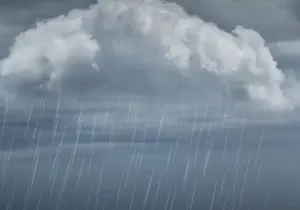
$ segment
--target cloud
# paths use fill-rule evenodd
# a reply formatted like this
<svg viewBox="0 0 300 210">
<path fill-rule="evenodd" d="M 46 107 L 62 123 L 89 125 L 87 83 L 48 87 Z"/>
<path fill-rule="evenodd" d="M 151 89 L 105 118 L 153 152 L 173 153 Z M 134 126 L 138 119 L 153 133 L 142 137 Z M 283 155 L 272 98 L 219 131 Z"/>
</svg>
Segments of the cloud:
<svg viewBox="0 0 300 210">
<path fill-rule="evenodd" d="M 273 43 L 272 42 L 269 46 L 273 53 L 277 56 L 292 57 L 297 57 L 297 59 L 300 55 L 300 40 L 294 40 L 290 41 L 284 41 Z"/>
<path fill-rule="evenodd" d="M 91 66 L 95 67 L 93 60 L 96 54 L 100 49 L 97 43 L 97 41 L 92 39 L 91 35 L 81 30 L 82 26 L 81 11 L 74 11 L 69 14 L 68 18 L 61 16 L 51 20 L 46 23 L 41 22 L 37 24 L 36 28 L 28 30 L 18 35 L 15 39 L 14 45 L 11 47 L 9 57 L 3 60 L 1 64 L 1 76 L 16 75 L 18 80 L 34 80 L 45 79 L 51 82 L 59 80 L 71 64 L 82 63 L 90 64 Z M 50 82 L 46 85 L 52 85 Z"/>
<path fill-rule="evenodd" d="M 151 75 L 147 78 L 160 80 L 164 83 L 169 81 L 159 78 L 170 72 L 181 75 L 184 80 L 194 79 L 199 83 L 205 83 L 206 75 L 213 75 L 221 82 L 235 88 L 240 88 L 246 91 L 249 98 L 260 105 L 266 105 L 272 109 L 281 110 L 292 109 L 299 105 L 295 94 L 298 89 L 297 80 L 290 84 L 289 79 L 278 67 L 263 39 L 258 32 L 239 26 L 230 33 L 225 32 L 212 23 L 206 22 L 195 16 L 190 16 L 179 5 L 158 1 L 106 1 L 93 5 L 85 10 L 73 10 L 66 15 L 40 22 L 33 28 L 21 33 L 16 37 L 8 55 L 0 63 L 2 82 L 16 85 L 26 83 L 31 83 L 48 88 L 60 89 L 65 80 L 69 84 L 82 80 L 88 82 L 84 84 L 89 86 L 91 80 L 98 88 L 109 73 L 111 77 L 119 77 L 113 73 L 118 71 L 130 79 L 126 84 L 121 84 L 124 88 L 132 83 L 138 82 L 138 74 Z M 209 84 L 215 92 L 214 84 Z M 136 70 L 133 75 L 132 68 Z"/>
</svg>

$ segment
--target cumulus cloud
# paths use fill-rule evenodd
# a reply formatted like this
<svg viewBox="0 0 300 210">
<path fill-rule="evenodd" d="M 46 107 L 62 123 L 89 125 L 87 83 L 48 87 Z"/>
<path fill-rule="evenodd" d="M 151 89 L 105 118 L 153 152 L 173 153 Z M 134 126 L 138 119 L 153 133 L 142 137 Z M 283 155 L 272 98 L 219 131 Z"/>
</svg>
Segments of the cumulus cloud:
<svg viewBox="0 0 300 210">
<path fill-rule="evenodd" d="M 273 109 L 291 109 L 299 104 L 295 93 L 298 88 L 297 81 L 291 84 L 288 78 L 278 67 L 263 39 L 258 32 L 238 26 L 232 33 L 225 32 L 212 23 L 206 22 L 195 16 L 189 16 L 179 5 L 157 1 L 105 1 L 94 5 L 85 10 L 73 10 L 68 15 L 62 16 L 39 23 L 33 28 L 18 35 L 7 57 L 1 60 L 0 66 L 2 80 L 17 84 L 27 82 L 32 82 L 52 88 L 58 87 L 66 79 L 74 74 L 78 73 L 78 64 L 82 73 L 80 79 L 91 76 L 90 71 L 100 71 L 92 77 L 98 77 L 100 84 L 103 69 L 110 69 L 112 64 L 118 63 L 120 68 L 130 63 L 131 67 L 139 64 L 143 69 L 148 70 L 147 74 L 156 71 L 162 72 L 172 70 L 182 74 L 182 77 L 199 77 L 198 82 L 203 82 L 201 75 L 209 74 L 214 75 L 222 82 L 244 89 L 253 101 Z M 125 67 L 122 71 L 127 71 Z M 136 79 L 132 78 L 132 83 Z"/>
<path fill-rule="evenodd" d="M 81 30 L 81 25 L 82 23 L 80 11 L 75 11 L 69 14 L 68 18 L 61 16 L 45 23 L 42 22 L 38 23 L 36 28 L 24 32 L 18 35 L 15 39 L 14 45 L 10 48 L 10 56 L 2 61 L 1 66 L 1 76 L 11 76 L 15 75 L 18 80 L 33 80 L 46 79 L 50 82 L 58 81 L 66 72 L 69 66 L 74 63 L 83 62 L 96 68 L 96 65 L 92 62 L 96 54 L 100 49 L 96 41 L 92 39 L 91 35 Z M 51 86 L 51 83 L 46 84 Z"/>
</svg>

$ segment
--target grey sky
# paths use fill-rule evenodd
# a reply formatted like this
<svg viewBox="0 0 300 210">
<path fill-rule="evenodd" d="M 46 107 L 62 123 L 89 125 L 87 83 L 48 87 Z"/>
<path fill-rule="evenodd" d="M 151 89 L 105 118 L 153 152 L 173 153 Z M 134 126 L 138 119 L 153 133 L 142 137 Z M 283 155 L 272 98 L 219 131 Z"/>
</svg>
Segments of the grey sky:
<svg viewBox="0 0 300 210">
<path fill-rule="evenodd" d="M 188 13 L 197 15 L 202 19 L 216 24 L 221 28 L 229 32 L 233 30 L 236 25 L 242 25 L 248 28 L 252 28 L 256 30 L 270 43 L 281 41 L 291 41 L 300 39 L 300 2 L 297 0 L 254 0 L 250 1 L 242 0 L 170 0 L 168 1 L 178 3 L 184 7 Z M 47 18 L 51 18 L 67 12 L 75 8 L 85 8 L 92 4 L 96 3 L 96 0 L 68 0 L 56 1 L 45 0 L 41 1 L 35 0 L 24 1 L 18 0 L 6 0 L 0 2 L 0 57 L 7 55 L 9 46 L 13 43 L 13 37 L 19 33 L 33 26 L 36 22 Z M 300 63 L 293 58 L 288 58 L 279 51 L 277 58 L 281 67 L 292 68 Z M 277 50 L 272 52 L 277 56 Z"/>
<path fill-rule="evenodd" d="M 299 14 L 299 1 L 295 0 L 278 0 L 274 1 L 270 0 L 254 0 L 250 1 L 242 0 L 170 0 L 170 2 L 175 2 L 180 4 L 191 14 L 197 15 L 207 21 L 213 22 L 223 29 L 230 31 L 238 24 L 258 30 L 267 40 L 293 39 L 297 39 L 300 33 Z M 72 1 L 68 0 L 58 1 L 54 1 L 46 0 L 42 1 L 32 0 L 28 1 L 14 0 L 6 0 L 0 4 L 1 17 L 0 22 L 8 22 L 8 23 L 24 25 L 29 24 L 39 19 L 52 17 L 65 12 L 74 8 L 84 8 L 96 2 L 96 0 L 80 0 Z"/>
<path fill-rule="evenodd" d="M 197 15 L 202 19 L 216 24 L 221 28 L 229 32 L 237 25 L 242 25 L 248 28 L 252 28 L 256 30 L 269 42 L 292 40 L 300 39 L 300 4 L 298 0 L 254 0 L 250 1 L 242 0 L 168 0 L 171 2 L 176 2 L 185 8 L 188 13 Z M 24 1 L 18 0 L 6 0 L 0 2 L 0 36 L 2 40 L 0 44 L 2 48 L 0 55 L 3 54 L 3 50 L 11 41 L 11 36 L 15 35 L 19 32 L 33 26 L 37 21 L 63 14 L 75 8 L 85 8 L 92 4 L 96 3 L 96 0 L 70 0 L 56 1 L 45 0 L 41 1 L 35 0 Z"/>
<path fill-rule="evenodd" d="M 213 0 L 209 1 L 205 0 L 200 1 L 194 0 L 183 1 L 181 0 L 174 0 L 184 6 L 190 13 L 200 16 L 202 19 L 216 23 L 220 27 L 228 31 L 232 30 L 238 23 L 246 27 L 253 28 L 261 33 L 266 40 L 273 41 L 283 39 L 294 39 L 299 36 L 300 26 L 296 18 L 298 1 L 294 0 L 286 0 L 270 1 L 266 0 L 260 1 L 255 0 L 251 1 L 239 0 Z"/>
</svg>

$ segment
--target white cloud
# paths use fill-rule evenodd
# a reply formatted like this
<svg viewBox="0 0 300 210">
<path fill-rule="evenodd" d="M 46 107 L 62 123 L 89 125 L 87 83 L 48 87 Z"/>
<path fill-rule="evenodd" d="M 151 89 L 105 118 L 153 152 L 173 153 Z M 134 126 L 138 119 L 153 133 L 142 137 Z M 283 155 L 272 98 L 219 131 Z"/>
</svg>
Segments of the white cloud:
<svg viewBox="0 0 300 210">
<path fill-rule="evenodd" d="M 80 11 L 74 10 L 65 16 L 61 16 L 39 24 L 34 28 L 18 35 L 7 57 L 1 61 L 1 77 L 9 77 L 11 82 L 38 81 L 46 80 L 46 84 L 53 86 L 73 73 L 74 64 L 87 64 L 91 67 L 98 65 L 102 68 L 110 68 L 101 63 L 103 58 L 121 62 L 142 63 L 146 69 L 150 71 L 157 67 L 161 72 L 171 68 L 186 75 L 199 77 L 198 83 L 204 82 L 199 74 L 210 73 L 234 86 L 241 86 L 248 92 L 248 96 L 255 102 L 273 109 L 291 109 L 298 105 L 298 100 L 295 100 L 294 89 L 298 87 L 296 80 L 295 86 L 284 87 L 289 80 L 277 66 L 264 40 L 256 31 L 238 27 L 231 33 L 227 33 L 211 23 L 207 23 L 197 17 L 188 15 L 184 10 L 177 5 L 158 1 L 106 1 L 92 6 L 88 9 Z M 85 67 L 82 71 L 88 71 L 92 68 Z M 100 70 L 98 77 L 102 76 Z M 131 78 L 133 83 L 135 78 Z"/>
<path fill-rule="evenodd" d="M 16 76 L 12 79 L 25 80 L 35 80 L 44 79 L 48 77 L 50 82 L 58 80 L 63 76 L 70 65 L 82 62 L 94 66 L 93 60 L 100 49 L 96 40 L 92 39 L 91 34 L 85 32 L 82 28 L 82 17 L 84 12 L 80 11 L 73 11 L 67 17 L 61 16 L 46 22 L 41 22 L 37 24 L 36 28 L 20 33 L 15 39 L 14 45 L 10 49 L 9 57 L 1 61 L 1 76 Z"/>
</svg>

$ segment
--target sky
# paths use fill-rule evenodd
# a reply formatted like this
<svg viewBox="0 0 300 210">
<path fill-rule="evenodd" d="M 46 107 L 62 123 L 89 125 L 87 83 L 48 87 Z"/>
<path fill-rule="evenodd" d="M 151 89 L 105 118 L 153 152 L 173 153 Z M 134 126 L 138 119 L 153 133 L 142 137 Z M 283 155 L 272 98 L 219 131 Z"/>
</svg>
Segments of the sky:
<svg viewBox="0 0 300 210">
<path fill-rule="evenodd" d="M 259 49 L 252 49 L 255 47 L 251 45 L 249 49 L 242 49 L 242 51 L 248 50 L 247 60 L 251 60 L 249 64 L 241 64 L 244 65 L 248 65 L 248 67 L 238 67 L 239 63 L 243 58 L 237 57 L 228 59 L 225 54 L 231 50 L 237 50 L 231 53 L 241 53 L 241 46 L 234 46 L 236 43 L 229 43 L 233 37 L 225 37 L 224 43 L 220 43 L 219 48 L 223 48 L 227 44 L 232 45 L 232 48 L 226 47 L 226 50 L 218 49 L 214 52 L 208 52 L 203 43 L 199 43 L 203 49 L 201 51 L 205 50 L 204 54 L 213 54 L 211 55 L 200 55 L 200 50 L 196 49 L 197 52 L 192 52 L 191 47 L 196 45 L 196 43 L 187 46 L 178 39 L 182 39 L 181 34 L 170 36 L 174 43 L 168 43 L 170 49 L 152 49 L 153 50 L 161 50 L 167 52 L 161 52 L 167 55 L 168 51 L 177 54 L 175 55 L 171 55 L 171 58 L 165 60 L 164 55 L 160 55 L 164 59 L 163 62 L 169 65 L 168 60 L 177 66 L 174 67 L 179 69 L 180 72 L 184 71 L 184 74 L 194 68 L 203 68 L 203 65 L 209 65 L 209 68 L 215 68 L 215 64 L 219 68 L 235 69 L 236 68 L 247 69 L 242 71 L 241 75 L 235 76 L 234 80 L 238 80 L 237 82 L 229 81 L 227 82 L 232 86 L 239 85 L 240 82 L 247 86 L 243 88 L 248 90 L 248 96 L 254 98 L 259 98 L 257 100 L 263 101 L 265 103 L 270 94 L 278 94 L 271 97 L 276 97 L 277 102 L 271 101 L 270 104 L 276 106 L 290 106 L 285 104 L 285 96 L 280 96 L 280 94 L 287 94 L 276 90 L 251 90 L 254 89 L 258 89 L 261 87 L 250 87 L 248 79 L 242 78 L 240 77 L 248 77 L 246 71 L 250 71 L 251 76 L 257 77 L 252 73 L 249 65 L 257 65 L 255 68 L 274 68 L 275 70 L 270 73 L 266 72 L 270 70 L 260 70 L 262 71 L 266 71 L 259 74 L 269 74 L 265 77 L 277 77 L 271 74 L 276 74 L 277 67 L 260 67 L 259 65 L 276 65 L 272 63 L 277 61 L 281 71 L 285 71 L 285 69 L 293 69 L 293 72 L 296 72 L 297 66 L 297 59 L 296 59 L 298 52 L 297 43 L 298 45 L 299 22 L 295 8 L 297 8 L 297 1 L 254 1 L 250 3 L 245 1 L 216 1 L 188 1 L 176 2 L 181 6 L 175 5 L 171 6 L 170 4 L 166 6 L 162 5 L 156 5 L 156 3 L 149 3 L 151 8 L 152 7 L 158 11 L 161 7 L 165 7 L 164 9 L 171 11 L 173 7 L 183 7 L 183 11 L 176 14 L 176 11 L 173 15 L 174 21 L 178 21 L 185 18 L 191 18 L 189 27 L 200 27 L 200 23 L 198 26 L 194 26 L 198 20 L 202 20 L 208 23 L 209 26 L 210 22 L 218 27 L 218 31 L 214 32 L 207 31 L 207 33 L 222 33 L 224 34 L 215 34 L 221 37 L 214 37 L 218 39 L 228 35 L 231 36 L 235 33 L 237 33 L 245 44 L 251 44 L 246 34 L 252 33 L 243 29 L 255 30 L 255 35 L 253 34 L 253 39 L 258 39 L 254 42 L 262 42 L 260 47 L 266 47 L 266 51 L 271 50 L 271 56 L 269 52 L 265 52 L 261 55 L 258 55 L 258 57 L 268 56 L 262 60 L 269 60 L 259 64 L 254 64 L 255 54 L 259 54 Z M 21 52 L 21 47 L 30 43 L 25 43 L 32 41 L 32 44 L 37 44 L 45 41 L 41 39 L 37 40 L 30 40 L 30 37 L 41 36 L 44 32 L 53 39 L 59 34 L 52 34 L 53 30 L 50 26 L 51 22 L 54 28 L 55 26 L 55 18 L 61 14 L 65 14 L 75 8 L 84 8 L 96 2 L 80 1 L 61 1 L 57 2 L 49 1 L 30 1 L 28 4 L 24 5 L 17 1 L 11 1 L 8 3 L 2 3 L 1 12 L 1 28 L 4 28 L 1 31 L 1 45 L 3 45 L 1 52 L 2 60 L 2 72 L 7 72 L 1 74 L 11 74 L 15 71 L 29 71 L 23 68 L 17 67 L 4 67 L 7 66 L 16 65 L 10 63 L 16 62 L 17 51 Z M 102 57 L 108 57 L 108 49 L 104 49 L 105 47 L 98 43 L 105 40 L 104 34 L 97 34 L 97 32 L 87 31 L 81 32 L 86 33 L 91 36 L 89 40 L 85 40 L 82 42 L 94 41 L 99 42 L 91 47 L 95 47 L 95 49 L 84 49 L 90 51 L 91 55 L 87 58 L 82 58 L 89 62 L 98 65 L 101 61 L 99 57 L 100 47 L 104 50 Z M 167 30 L 174 30 L 177 26 L 173 24 L 172 28 L 161 31 L 161 35 L 148 34 L 142 38 L 141 42 L 147 42 L 151 39 L 161 39 L 169 33 Z M 94 26 L 89 26 L 95 28 L 91 30 L 97 30 L 93 24 L 98 24 L 92 21 L 99 21 L 93 18 L 97 17 L 91 17 L 92 20 L 86 20 L 82 25 L 84 26 L 76 26 L 83 30 L 89 30 L 81 27 L 87 28 L 89 24 Z M 134 24 L 134 21 L 139 21 L 138 18 L 147 18 L 153 21 L 160 21 L 153 19 L 150 13 L 143 16 L 146 17 L 136 17 L 137 19 L 129 20 L 131 19 L 126 20 L 124 24 Z M 133 34 L 123 35 L 126 37 L 114 37 L 120 39 L 136 39 L 134 33 L 140 33 L 137 31 L 132 31 Z M 43 24 L 40 22 L 40 27 L 36 27 L 36 23 L 46 18 L 50 18 L 50 20 Z M 113 30 L 123 31 L 125 26 L 121 23 Z M 136 12 L 140 12 L 148 6 L 144 3 L 146 5 L 141 4 L 140 8 L 135 8 Z M 72 24 L 68 22 L 69 17 L 67 15 L 61 22 L 61 24 Z M 106 14 L 102 13 L 106 16 L 108 23 L 113 18 L 112 14 Z M 193 35 L 195 39 L 195 43 L 201 41 L 194 30 Z M 158 45 L 166 45 L 166 43 L 162 43 L 162 40 L 152 40 Z M 173 83 L 173 81 L 161 81 L 161 83 L 167 82 L 162 86 L 166 86 L 172 89 L 168 83 Z M 245 28 L 235 32 L 231 32 L 239 25 Z M 184 78 L 183 80 L 187 83 L 192 83 L 190 86 L 194 85 L 190 78 Z M 132 46 L 121 46 L 125 51 L 132 50 L 137 50 L 135 49 L 128 49 Z M 162 29 L 163 25 L 161 21 L 155 25 L 161 29 Z M 254 92 L 260 91 L 262 92 L 267 91 L 268 93 L 261 93 L 260 97 L 258 93 L 253 93 L 255 96 L 250 95 Z M 70 33 L 75 33 L 75 30 L 79 30 L 79 28 L 70 28 Z M 31 29 L 32 33 L 22 34 L 19 33 Z M 227 76 L 219 75 L 221 79 L 228 80 Z M 200 64 L 195 64 L 194 67 L 190 65 L 196 62 L 201 59 Z M 45 51 L 40 53 L 52 53 L 47 49 L 42 49 Z M 71 64 L 74 61 L 59 61 L 68 63 L 67 65 Z M 92 13 L 91 9 L 87 9 L 84 13 Z M 142 57 L 150 57 L 152 52 L 149 51 L 150 55 L 146 54 Z M 101 69 L 108 68 L 103 65 L 112 65 L 110 64 L 103 64 Z M 277 80 L 280 78 L 270 78 L 266 80 Z M 144 58 L 145 62 L 151 62 L 150 59 Z M 42 50 L 40 49 L 35 49 L 32 45 L 32 51 Z M 143 50 L 148 51 L 151 49 L 146 49 L 149 46 L 145 46 Z M 204 82 L 199 80 L 195 82 L 199 84 Z M 197 53 L 198 58 L 191 58 Z M 33 57 L 29 59 L 40 59 L 42 58 Z M 209 56 L 213 58 L 202 58 L 204 56 Z M 182 33 L 184 33 L 185 28 L 177 30 L 182 30 Z M 131 14 L 124 13 L 123 15 L 128 16 Z M 56 28 L 57 32 L 63 28 Z M 80 48 L 80 46 L 67 46 L 70 47 L 76 47 Z M 294 49 L 290 49 L 290 45 L 292 45 Z M 159 80 L 156 78 L 150 78 L 153 80 Z M 194 24 L 192 18 L 196 19 Z M 252 50 L 256 50 L 256 52 L 249 52 Z M 49 60 L 56 58 L 45 58 Z M 284 83 L 284 81 L 277 81 L 280 83 Z M 14 40 L 11 38 L 13 37 L 18 38 Z M 101 7 L 100 2 L 97 7 Z M 98 11 L 99 15 L 103 11 Z M 192 17 L 192 15 L 196 15 L 196 18 Z M 12 51 L 16 47 L 15 53 Z M 291 62 L 286 62 L 286 60 L 291 60 Z M 169 68 L 164 66 L 163 66 L 160 68 Z M 211 71 L 220 71 L 218 70 L 208 70 Z M 269 92 L 276 91 L 276 93 L 271 93 Z M 125 60 L 129 60 L 129 58 L 124 58 Z M 131 71 L 127 74 L 133 74 Z M 186 47 L 186 49 L 181 48 L 179 47 Z M 186 37 L 183 39 L 191 39 Z M 294 106 L 297 104 L 292 104 L 290 105 Z M 180 54 L 177 53 L 180 49 Z M 77 56 L 82 56 L 77 53 Z M 128 3 L 121 3 L 125 5 Z M 108 3 L 112 5 L 115 3 Z M 156 46 L 162 48 L 163 46 Z M 236 54 L 236 56 L 242 56 L 237 54 Z M 264 96 L 262 96 L 263 94 L 268 94 Z M 273 103 L 282 103 L 280 104 L 275 104 Z M 151 29 L 154 30 L 155 26 Z M 199 30 L 203 30 L 206 28 L 200 29 Z M 223 32 L 227 32 L 228 34 L 223 33 Z M 57 61 L 50 61 L 53 62 L 59 62 Z M 214 27 L 210 28 L 214 30 Z M 192 42 L 194 41 L 190 40 L 188 41 Z M 113 54 L 112 56 L 118 56 Z M 162 59 L 161 57 L 156 59 Z M 185 62 L 191 62 L 188 64 Z M 53 63 L 52 65 L 58 65 Z M 54 66 L 49 68 L 55 68 Z M 116 69 L 118 67 L 112 67 Z M 103 76 L 99 74 L 99 77 Z M 202 77 L 207 75 L 201 75 Z M 113 76 L 116 78 L 119 76 Z M 258 77 L 264 77 L 263 75 Z M 32 78 L 35 80 L 38 78 Z M 155 84 L 153 85 L 157 86 L 159 85 Z M 278 87 L 272 87 L 273 89 Z M 204 40 L 208 42 L 209 40 Z M 264 86 L 263 89 L 267 87 Z M 142 28 L 137 29 L 141 30 Z M 199 56 L 202 56 L 200 59 Z M 266 88 L 270 89 L 271 87 Z M 294 103 L 298 102 L 290 102 Z"/>
<path fill-rule="evenodd" d="M 45 123 L 45 129 L 57 120 L 57 108 L 61 110 L 59 114 L 62 130 L 66 122 L 76 125 L 74 119 L 78 119 L 80 110 L 84 112 L 85 126 L 91 130 L 93 125 L 92 115 L 96 115 L 100 119 L 105 119 L 108 107 L 115 107 L 116 111 L 111 111 L 112 121 L 120 126 L 133 108 L 139 110 L 136 117 L 145 124 L 148 118 L 153 118 L 153 126 L 158 128 L 161 115 L 153 113 L 168 112 L 163 116 L 170 126 L 179 125 L 182 112 L 186 112 L 186 119 L 192 119 L 206 115 L 207 107 L 213 114 L 207 118 L 218 119 L 217 125 L 223 124 L 225 112 L 237 125 L 246 115 L 251 122 L 279 122 L 294 121 L 300 103 L 298 78 L 300 29 L 298 10 L 299 4 L 297 0 L 280 1 L 209 0 L 196 1 L 192 0 L 175 2 L 151 1 L 138 2 L 133 0 L 121 1 L 37 1 L 33 0 L 26 2 L 16 0 L 2 2 L 0 8 L 0 39 L 1 105 L 4 117 L 8 113 L 8 122 L 27 122 L 29 117 Z M 48 115 L 44 114 L 44 109 L 48 110 Z"/>
<path fill-rule="evenodd" d="M 184 118 L 191 119 L 206 115 L 207 107 L 217 126 L 224 124 L 224 112 L 237 126 L 247 114 L 249 122 L 294 122 L 300 105 L 299 88 L 299 58 L 300 28 L 298 11 L 299 3 L 295 0 L 260 1 L 228 0 L 196 0 L 169 2 L 155 0 L 140 2 L 132 0 L 116 1 L 37 1 L 33 0 L 26 2 L 15 0 L 2 2 L 0 8 L 0 39 L 1 105 L 4 116 L 10 116 L 5 120 L 10 123 L 35 121 L 46 130 L 58 120 L 62 131 L 66 122 L 74 127 L 78 126 L 75 122 L 82 114 L 85 127 L 91 130 L 93 125 L 92 115 L 96 115 L 98 120 L 107 118 L 107 110 L 115 109 L 108 114 L 121 132 L 126 130 L 123 125 L 132 109 L 137 110 L 136 118 L 143 124 L 153 117 L 153 127 L 159 127 L 161 114 L 165 117 L 165 123 L 170 126 L 179 125 L 182 112 L 186 112 Z M 44 109 L 50 113 L 45 114 Z"/>
<path fill-rule="evenodd" d="M 147 0 L 55 0 L 1 0 L 0 8 L 0 208 L 11 209 L 100 209 L 163 209 L 237 209 L 299 209 L 300 180 L 299 153 L 300 59 L 300 2 L 296 0 L 178 0 L 171 1 Z"/>
</svg>

